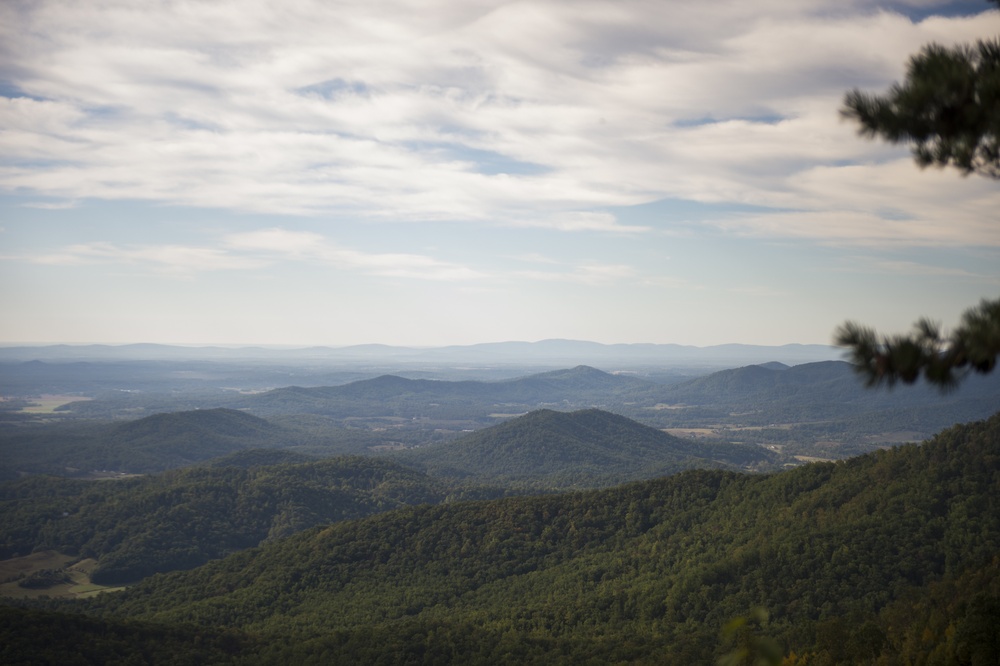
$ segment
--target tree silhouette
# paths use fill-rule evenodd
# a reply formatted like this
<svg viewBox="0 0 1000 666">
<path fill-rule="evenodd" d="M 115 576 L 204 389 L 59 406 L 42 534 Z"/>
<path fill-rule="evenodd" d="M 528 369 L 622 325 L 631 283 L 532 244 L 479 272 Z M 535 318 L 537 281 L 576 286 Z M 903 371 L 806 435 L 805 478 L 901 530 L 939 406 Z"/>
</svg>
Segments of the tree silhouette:
<svg viewBox="0 0 1000 666">
<path fill-rule="evenodd" d="M 961 45 L 949 48 L 936 44 L 926 45 L 920 53 L 911 57 L 905 82 L 894 84 L 886 95 L 870 95 L 856 89 L 846 94 L 842 116 L 858 121 L 862 136 L 870 138 L 877 136 L 894 143 L 910 143 L 917 163 L 921 166 L 953 166 L 966 174 L 975 173 L 1000 179 L 1000 39 L 978 40 L 975 46 Z"/>
<path fill-rule="evenodd" d="M 886 95 L 870 95 L 856 89 L 846 94 L 841 114 L 860 123 L 859 133 L 867 138 L 880 137 L 891 142 L 911 144 L 915 159 L 920 166 L 956 167 L 965 175 L 973 173 L 1000 180 L 1000 37 L 950 48 L 931 43 L 910 59 L 905 81 L 893 85 Z M 919 319 L 910 335 L 879 336 L 872 328 L 848 321 L 835 332 L 835 343 L 848 348 L 850 358 L 869 386 L 893 386 L 898 382 L 911 384 L 921 377 L 944 390 L 952 389 L 971 372 L 988 373 L 994 369 L 1000 349 L 1000 300 L 983 300 L 979 306 L 965 311 L 960 325 L 948 336 L 944 336 L 939 325 L 927 319 Z M 999 7 L 1000 0 L 988 0 Z"/>
<path fill-rule="evenodd" d="M 911 335 L 880 336 L 873 329 L 851 322 L 843 324 L 836 333 L 836 344 L 850 348 L 850 358 L 858 372 L 864 376 L 868 386 L 893 386 L 899 381 L 910 385 L 923 375 L 928 382 L 946 390 L 956 387 L 961 379 L 971 372 L 988 373 L 994 370 L 1000 350 L 1000 298 L 992 301 L 983 300 L 979 306 L 967 310 L 963 315 L 961 324 L 953 330 L 950 336 L 943 336 L 939 325 L 926 319 L 917 322 Z"/>
</svg>

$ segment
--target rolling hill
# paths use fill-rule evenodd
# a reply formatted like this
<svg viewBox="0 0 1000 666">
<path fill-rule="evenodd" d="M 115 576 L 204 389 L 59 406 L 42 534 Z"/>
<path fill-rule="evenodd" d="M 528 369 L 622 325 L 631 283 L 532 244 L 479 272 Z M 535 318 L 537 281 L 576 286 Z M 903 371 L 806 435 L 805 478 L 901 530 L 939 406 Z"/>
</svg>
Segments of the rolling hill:
<svg viewBox="0 0 1000 666">
<path fill-rule="evenodd" d="M 719 639 L 720 626 L 756 606 L 770 610 L 771 622 L 765 629 L 795 664 L 926 663 L 932 654 L 943 663 L 991 663 L 1000 605 L 1000 417 L 951 429 L 926 443 L 880 451 L 844 462 L 815 464 L 768 476 L 705 469 L 598 491 L 410 508 L 308 531 L 183 572 L 151 578 L 119 594 L 101 596 L 71 607 L 103 615 L 115 627 L 124 619 L 235 630 L 256 646 L 239 654 L 239 663 L 330 662 L 460 664 L 645 663 L 709 664 L 729 648 Z"/>
<path fill-rule="evenodd" d="M 704 444 L 678 438 L 618 415 L 596 409 L 590 409 L 570 413 L 547 410 L 540 410 L 470 434 L 457 440 L 434 446 L 408 450 L 397 455 L 397 460 L 426 470 L 430 475 L 504 484 L 526 484 L 541 488 L 589 488 L 614 485 L 622 482 L 665 475 L 692 468 L 747 468 L 773 465 L 778 457 L 763 448 L 722 443 Z"/>
<path fill-rule="evenodd" d="M 148 473 L 191 464 L 245 449 L 290 446 L 298 443 L 294 433 L 255 416 L 229 409 L 211 409 L 157 414 L 132 421 L 106 424 L 61 424 L 53 428 L 37 428 L 4 433 L 0 441 L 2 456 L 0 476 L 10 478 L 26 472 L 64 475 L 87 474 L 95 470 L 111 470 L 128 473 Z"/>
<path fill-rule="evenodd" d="M 353 457 L 288 464 L 262 466 L 251 461 L 270 458 L 276 451 L 242 451 L 206 466 L 171 471 L 158 475 L 104 482 L 35 477 L 0 485 L 0 558 L 49 549 L 99 560 L 93 581 L 104 585 L 128 582 L 160 572 L 194 567 L 213 559 L 315 526 L 382 512 L 410 504 L 439 503 L 450 497 L 482 497 L 481 491 L 452 489 L 419 473 L 387 460 Z"/>
<path fill-rule="evenodd" d="M 774 363 L 729 369 L 666 386 L 629 375 L 611 374 L 585 365 L 498 382 L 417 380 L 386 376 L 333 387 L 280 389 L 247 398 L 236 406 L 261 416 L 289 413 L 321 414 L 334 418 L 381 417 L 463 420 L 476 427 L 493 424 L 501 418 L 543 408 L 570 411 L 594 407 L 623 415 L 654 427 L 700 427 L 722 425 L 768 426 L 775 423 L 825 423 L 827 436 L 849 432 L 860 435 L 892 431 L 915 432 L 921 439 L 953 424 L 989 417 L 1000 402 L 1000 376 L 973 377 L 952 393 L 944 394 L 932 387 L 921 385 L 880 392 L 866 390 L 848 362 L 826 361 L 790 366 Z"/>
<path fill-rule="evenodd" d="M 660 403 L 676 406 L 670 410 L 651 409 L 647 404 L 636 404 L 620 410 L 623 414 L 658 427 L 696 426 L 708 423 L 739 424 L 761 426 L 777 423 L 826 423 L 831 432 L 851 431 L 869 434 L 889 430 L 917 431 L 923 439 L 953 424 L 990 417 L 1000 402 L 1000 376 L 973 376 L 956 391 L 943 394 L 936 388 L 923 384 L 901 387 L 893 391 L 872 391 L 865 388 L 850 364 L 839 361 L 825 361 L 788 367 L 779 365 L 749 366 L 721 371 L 662 388 L 657 397 Z"/>
<path fill-rule="evenodd" d="M 387 375 L 339 386 L 310 388 L 288 387 L 249 397 L 235 405 L 259 415 L 266 416 L 282 413 L 309 413 L 341 418 L 364 416 L 421 417 L 474 419 L 487 417 L 495 411 L 524 412 L 546 406 L 558 406 L 568 409 L 613 404 L 622 400 L 653 395 L 660 385 L 633 377 L 614 375 L 586 366 L 579 366 L 571 369 L 547 372 L 510 380 L 492 382 L 413 379 Z"/>
<path fill-rule="evenodd" d="M 566 411 L 599 408 L 657 428 L 697 428 L 707 437 L 783 448 L 785 454 L 837 459 L 867 451 L 890 442 L 917 441 L 956 423 L 985 418 L 1000 404 L 1000 375 L 970 378 L 959 390 L 945 395 L 927 386 L 904 387 L 891 392 L 866 391 L 847 362 L 829 361 L 790 366 L 777 363 L 731 369 L 667 385 L 624 374 L 611 374 L 585 365 L 500 381 L 446 381 L 385 375 L 335 386 L 282 388 L 254 395 L 186 396 L 182 403 L 212 407 L 217 399 L 232 409 L 262 417 L 285 430 L 273 444 L 258 440 L 250 446 L 293 446 L 301 452 L 320 454 L 370 454 L 374 447 L 403 447 L 443 441 L 540 409 Z M 9 478 L 16 470 L 61 473 L 54 461 L 25 469 L 26 460 L 17 453 L 51 445 L 51 441 L 76 442 L 85 444 L 79 451 L 94 450 L 83 424 L 78 432 L 54 425 L 47 440 L 44 427 L 0 429 L 0 451 L 12 450 L 9 460 L 0 460 L 0 472 Z M 156 396 L 124 394 L 109 401 L 96 400 L 67 404 L 65 414 L 138 415 L 157 409 Z M 85 470 L 95 468 L 96 459 L 83 459 L 69 466 Z M 118 458 L 103 466 L 117 469 L 124 459 Z M 180 455 L 170 465 L 184 463 Z M 10 468 L 15 459 L 21 467 Z"/>
<path fill-rule="evenodd" d="M 343 429 L 329 423 L 299 425 L 309 419 L 296 419 L 280 424 L 236 410 L 217 408 L 156 414 L 131 421 L 106 423 L 70 422 L 49 426 L 0 431 L 0 479 L 12 479 L 25 474 L 49 474 L 63 476 L 89 476 L 98 471 L 138 474 L 153 473 L 194 464 L 233 453 L 258 449 L 292 449 L 296 452 L 324 456 L 370 453 L 370 447 L 383 443 L 384 439 L 362 431 Z"/>
</svg>

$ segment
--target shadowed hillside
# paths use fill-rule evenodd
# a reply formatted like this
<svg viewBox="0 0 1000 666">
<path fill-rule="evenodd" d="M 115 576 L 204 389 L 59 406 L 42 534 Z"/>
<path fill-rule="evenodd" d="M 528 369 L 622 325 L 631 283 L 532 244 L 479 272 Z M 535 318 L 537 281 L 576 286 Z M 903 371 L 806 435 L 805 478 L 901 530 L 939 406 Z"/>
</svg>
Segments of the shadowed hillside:
<svg viewBox="0 0 1000 666">
<path fill-rule="evenodd" d="M 772 620 L 766 631 L 803 664 L 924 663 L 930 653 L 952 658 L 988 650 L 995 635 L 980 631 L 1000 618 L 1000 578 L 997 573 L 1000 538 L 1000 414 L 991 420 L 950 429 L 924 445 L 910 445 L 838 463 L 813 464 L 771 476 L 704 470 L 597 491 L 406 509 L 310 531 L 188 571 L 150 579 L 120 594 L 98 597 L 82 606 L 117 617 L 229 627 L 249 632 L 270 644 L 258 656 L 265 661 L 289 663 L 315 656 L 358 663 L 546 663 L 620 662 L 709 664 L 720 654 L 719 626 L 756 605 L 770 610 Z"/>
<path fill-rule="evenodd" d="M 98 584 L 115 584 L 132 581 L 154 573 L 194 567 L 221 556 L 318 525 L 365 516 L 410 504 L 435 503 L 463 495 L 419 473 L 386 460 L 352 457 L 303 463 L 261 466 L 250 461 L 273 458 L 274 451 L 243 451 L 203 467 L 177 470 L 154 476 L 102 482 L 33 477 L 0 486 L 0 558 L 49 549 L 98 560 L 98 568 L 91 579 Z M 470 489 L 466 496 L 480 496 Z"/>
<path fill-rule="evenodd" d="M 542 410 L 472 433 L 453 442 L 408 451 L 399 455 L 398 459 L 426 470 L 432 475 L 504 483 L 525 483 L 544 488 L 578 488 L 608 486 L 626 481 L 665 475 L 692 468 L 743 468 L 773 464 L 777 456 L 759 447 L 714 443 L 705 444 L 678 438 L 620 416 L 596 409 L 590 409 L 571 413 Z"/>
<path fill-rule="evenodd" d="M 187 466 L 236 452 L 263 449 L 295 449 L 299 452 L 324 456 L 365 453 L 384 440 L 361 431 L 341 429 L 334 424 L 302 424 L 306 419 L 290 419 L 287 423 L 279 424 L 236 410 L 219 408 L 156 414 L 132 421 L 105 423 L 65 423 L 52 426 L 5 431 L 0 438 L 0 479 L 10 479 L 22 474 L 49 474 L 63 476 L 90 476 L 96 469 L 125 473 L 151 473 Z"/>
<path fill-rule="evenodd" d="M 412 379 L 389 375 L 354 382 L 343 386 L 310 388 L 290 387 L 247 398 L 239 405 L 255 413 L 266 416 L 278 413 L 310 413 L 338 417 L 377 416 L 456 418 L 476 418 L 504 408 L 525 411 L 545 405 L 576 407 L 612 403 L 626 396 L 650 396 L 660 388 L 657 384 L 632 377 L 614 375 L 586 366 L 548 372 L 516 379 L 495 382 Z"/>
</svg>

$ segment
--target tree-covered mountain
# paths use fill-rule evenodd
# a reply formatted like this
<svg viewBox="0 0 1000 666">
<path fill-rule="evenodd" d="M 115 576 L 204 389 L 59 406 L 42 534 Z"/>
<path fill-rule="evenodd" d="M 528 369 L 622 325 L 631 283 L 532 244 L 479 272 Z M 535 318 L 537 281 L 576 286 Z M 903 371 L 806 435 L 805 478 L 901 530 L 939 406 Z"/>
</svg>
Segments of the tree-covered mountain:
<svg viewBox="0 0 1000 666">
<path fill-rule="evenodd" d="M 161 413 L 137 420 L 114 425 L 106 436 L 111 448 L 118 449 L 135 459 L 137 451 L 150 457 L 149 468 L 177 467 L 247 449 L 258 448 L 291 439 L 291 433 L 261 418 L 230 409 L 213 409 L 173 413 Z"/>
<path fill-rule="evenodd" d="M 186 571 L 151 578 L 119 594 L 100 596 L 73 606 L 120 624 L 121 619 L 227 628 L 257 642 L 252 650 L 235 649 L 239 663 L 404 663 L 451 664 L 654 663 L 707 664 L 729 648 L 718 639 L 723 622 L 756 606 L 770 610 L 771 622 L 764 630 L 781 644 L 788 664 L 982 664 L 995 657 L 1000 605 L 1000 417 L 951 429 L 922 445 L 908 445 L 837 463 L 818 463 L 767 476 L 704 469 L 598 491 L 408 508 L 304 532 Z"/>
<path fill-rule="evenodd" d="M 37 476 L 0 485 L 0 559 L 47 549 L 97 559 L 99 567 L 91 578 L 102 585 L 129 582 L 159 572 L 195 567 L 212 559 L 320 524 L 361 517 L 411 504 L 438 503 L 449 497 L 478 496 L 474 490 L 455 490 L 389 460 L 349 457 L 301 463 L 260 466 L 253 461 L 273 462 L 275 453 L 287 457 L 287 452 L 250 450 L 240 452 L 206 466 L 171 471 L 158 475 L 104 482 L 84 481 Z"/>
<path fill-rule="evenodd" d="M 307 389 L 293 387 L 247 397 L 238 407 L 262 416 L 284 413 L 315 413 L 338 418 L 365 416 L 441 419 L 465 419 L 481 427 L 507 416 L 546 407 L 566 411 L 596 407 L 659 427 L 734 425 L 765 426 L 776 423 L 826 423 L 830 432 L 849 431 L 866 434 L 888 431 L 912 431 L 926 437 L 953 424 L 989 417 L 1000 402 L 1000 377 L 975 377 L 954 392 L 943 395 L 936 386 L 918 385 L 903 391 L 873 393 L 864 388 L 850 364 L 840 361 L 822 361 L 788 367 L 780 364 L 753 365 L 724 370 L 667 386 L 628 375 L 612 374 L 586 366 L 538 374 L 501 382 L 410 380 L 390 375 L 338 386 Z"/>
<path fill-rule="evenodd" d="M 212 409 L 162 413 L 126 422 L 73 422 L 0 431 L 0 479 L 11 479 L 24 474 L 49 474 L 63 476 L 89 476 L 97 469 L 126 473 L 151 473 L 187 466 L 236 452 L 263 449 L 293 449 L 297 452 L 325 456 L 371 453 L 370 448 L 384 443 L 386 439 L 360 430 L 347 430 L 330 423 L 304 424 L 302 418 L 278 423 L 232 409 Z"/>
<path fill-rule="evenodd" d="M 387 416 L 411 418 L 420 417 L 472 419 L 486 417 L 497 411 L 518 413 L 545 406 L 574 408 L 613 404 L 624 399 L 651 395 L 660 385 L 633 377 L 614 375 L 586 366 L 579 366 L 568 370 L 558 370 L 510 380 L 492 382 L 413 379 L 387 375 L 339 386 L 310 388 L 288 387 L 245 398 L 240 407 L 264 416 L 282 413 L 321 414 L 334 417 Z"/>
<path fill-rule="evenodd" d="M 942 396 L 934 387 L 918 386 L 895 392 L 871 393 L 862 388 L 848 363 L 830 361 L 789 367 L 781 364 L 742 367 L 668 385 L 622 374 L 607 373 L 585 366 L 494 382 L 411 379 L 388 375 L 337 386 L 312 388 L 290 387 L 253 395 L 227 396 L 227 404 L 237 409 L 206 409 L 154 414 L 133 424 L 89 424 L 79 420 L 48 425 L 18 424 L 0 428 L 0 478 L 13 478 L 17 473 L 84 474 L 96 469 L 141 472 L 159 471 L 247 448 L 288 448 L 315 455 L 370 454 L 383 450 L 444 442 L 540 408 L 564 411 L 599 408 L 657 428 L 696 428 L 704 441 L 752 443 L 783 450 L 784 454 L 837 459 L 893 442 L 918 440 L 953 424 L 988 417 L 1000 402 L 1000 375 L 972 378 L 956 392 Z M 156 407 L 147 395 L 109 406 L 100 400 L 70 403 L 66 412 L 141 415 Z M 269 421 L 252 421 L 252 414 Z"/>
<path fill-rule="evenodd" d="M 641 403 L 622 409 L 621 413 L 646 423 L 662 427 L 695 426 L 712 423 L 764 426 L 775 423 L 826 422 L 833 432 L 850 429 L 863 434 L 890 430 L 920 431 L 926 436 L 957 423 L 990 417 L 1000 402 L 1000 377 L 973 377 L 956 391 L 944 394 L 936 387 L 920 383 L 904 390 L 873 392 L 864 388 L 850 364 L 838 360 L 793 366 L 755 365 L 721 371 L 662 388 L 657 397 L 661 404 L 671 405 L 672 409 L 652 409 Z"/>
<path fill-rule="evenodd" d="M 397 455 L 398 460 L 425 470 L 432 476 L 475 480 L 479 482 L 528 485 L 539 488 L 589 488 L 614 485 L 628 481 L 665 475 L 692 468 L 759 468 L 773 465 L 778 456 L 758 446 L 695 442 L 678 438 L 618 415 L 595 409 L 573 412 L 539 410 L 440 445 L 411 449 Z"/>
<path fill-rule="evenodd" d="M 229 409 L 212 409 L 158 414 L 128 422 L 58 424 L 51 427 L 4 431 L 0 439 L 0 478 L 11 478 L 18 473 L 43 473 L 65 475 L 84 474 L 97 470 L 112 470 L 131 473 L 147 473 L 191 464 L 244 449 L 289 446 L 299 443 L 294 433 L 255 416 Z"/>
</svg>

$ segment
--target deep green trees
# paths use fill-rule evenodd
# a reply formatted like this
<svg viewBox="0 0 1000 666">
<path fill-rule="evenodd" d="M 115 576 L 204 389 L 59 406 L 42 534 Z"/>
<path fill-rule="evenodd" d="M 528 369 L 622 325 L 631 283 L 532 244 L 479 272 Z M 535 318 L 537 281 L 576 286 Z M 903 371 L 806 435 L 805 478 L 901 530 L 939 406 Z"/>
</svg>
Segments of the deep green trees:
<svg viewBox="0 0 1000 666">
<path fill-rule="evenodd" d="M 125 591 L 59 606 L 102 614 L 107 622 L 192 623 L 206 631 L 232 630 L 259 642 L 261 655 L 243 653 L 247 663 L 304 663 L 325 656 L 326 663 L 442 664 L 713 663 L 722 655 L 739 662 L 794 651 L 796 666 L 916 663 L 977 663 L 927 660 L 930 653 L 987 654 L 996 642 L 987 630 L 998 612 L 1000 518 L 1000 414 L 986 422 L 957 426 L 923 445 L 884 450 L 844 462 L 809 465 L 770 476 L 703 470 L 597 491 L 412 507 L 310 530 L 217 560 L 195 570 L 151 577 Z M 718 627 L 757 606 L 771 612 L 766 628 L 758 610 L 746 622 L 730 625 L 729 641 L 720 641 Z"/>
<path fill-rule="evenodd" d="M 975 173 L 1000 180 L 1000 37 L 952 47 L 930 44 L 911 57 L 904 83 L 893 85 L 885 95 L 870 95 L 856 89 L 846 94 L 842 115 L 859 122 L 861 135 L 911 145 L 916 162 L 921 166 L 955 167 L 965 174 Z M 913 383 L 922 376 L 943 389 L 953 388 L 970 371 L 985 373 L 993 371 L 1000 348 L 1000 298 L 967 310 L 959 327 L 949 336 L 943 336 L 939 325 L 925 319 L 918 320 L 911 335 L 879 336 L 873 329 L 853 322 L 844 323 L 835 334 L 836 343 L 849 349 L 850 358 L 871 386 Z M 989 1 L 1000 6 L 1000 0 Z"/>
</svg>

